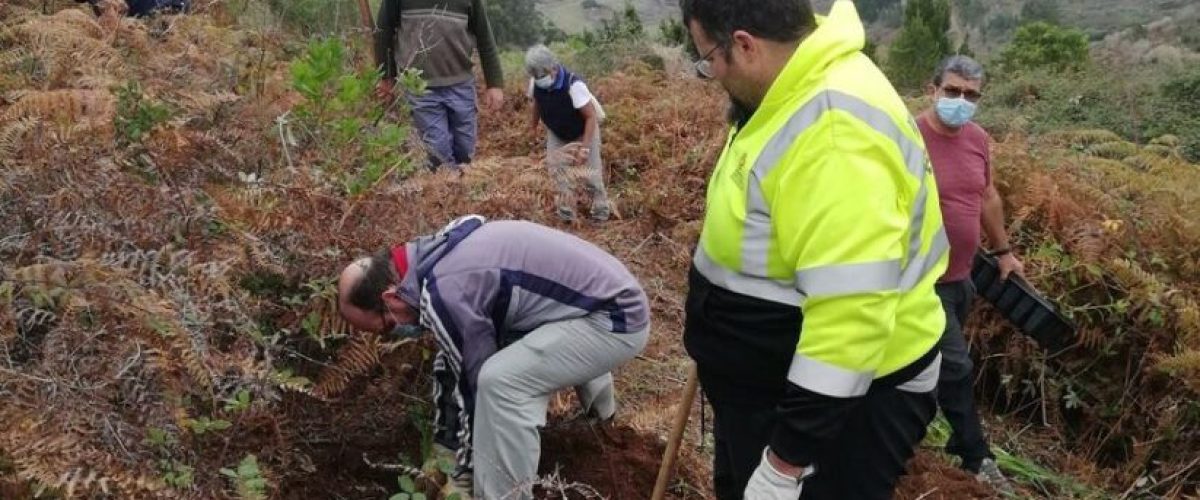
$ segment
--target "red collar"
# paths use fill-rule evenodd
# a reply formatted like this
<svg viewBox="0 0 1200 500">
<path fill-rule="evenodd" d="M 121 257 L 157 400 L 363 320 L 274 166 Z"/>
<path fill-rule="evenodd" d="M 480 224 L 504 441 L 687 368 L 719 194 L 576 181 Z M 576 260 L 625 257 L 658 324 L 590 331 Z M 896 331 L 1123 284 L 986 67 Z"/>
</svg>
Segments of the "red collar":
<svg viewBox="0 0 1200 500">
<path fill-rule="evenodd" d="M 399 280 L 403 280 L 407 273 L 409 268 L 408 257 L 405 245 L 401 244 L 391 248 L 391 252 L 392 262 L 398 275 Z"/>
</svg>

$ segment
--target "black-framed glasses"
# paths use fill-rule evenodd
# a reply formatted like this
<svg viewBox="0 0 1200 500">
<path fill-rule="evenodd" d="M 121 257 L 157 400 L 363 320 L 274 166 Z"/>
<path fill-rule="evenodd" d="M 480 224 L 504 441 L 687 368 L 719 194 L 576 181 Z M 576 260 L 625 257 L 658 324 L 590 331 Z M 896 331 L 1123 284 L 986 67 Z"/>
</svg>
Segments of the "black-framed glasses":
<svg viewBox="0 0 1200 500">
<path fill-rule="evenodd" d="M 954 99 L 961 97 L 972 103 L 977 102 L 982 98 L 982 93 L 971 89 L 967 89 L 951 86 L 943 86 L 941 89 L 944 95 L 949 98 Z"/>
<path fill-rule="evenodd" d="M 722 47 L 719 43 L 712 48 L 702 57 L 694 62 L 694 69 L 699 76 L 705 79 L 713 79 L 714 75 L 712 67 L 712 58 L 715 51 Z"/>
</svg>

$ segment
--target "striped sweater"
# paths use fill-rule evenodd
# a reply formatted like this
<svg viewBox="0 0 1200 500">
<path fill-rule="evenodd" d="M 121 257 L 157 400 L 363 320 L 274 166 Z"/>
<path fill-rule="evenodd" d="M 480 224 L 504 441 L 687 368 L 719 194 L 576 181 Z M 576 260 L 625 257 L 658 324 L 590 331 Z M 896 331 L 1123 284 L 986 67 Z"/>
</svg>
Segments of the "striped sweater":
<svg viewBox="0 0 1200 500">
<path fill-rule="evenodd" d="M 587 241 L 560 231 L 526 221 L 486 221 L 480 216 L 466 216 L 453 222 L 437 234 L 409 242 L 405 247 L 414 269 L 403 278 L 398 291 L 401 299 L 420 310 L 421 324 L 433 332 L 440 348 L 434 363 L 435 391 L 435 440 L 458 450 L 460 468 L 471 468 L 471 434 L 476 384 L 481 367 L 490 356 L 544 324 L 583 317 L 596 312 L 606 312 L 614 335 L 637 332 L 649 325 L 649 307 L 646 294 L 634 276 L 618 259 Z"/>
<path fill-rule="evenodd" d="M 486 83 L 489 88 L 504 87 L 500 61 L 483 0 L 382 0 L 376 23 L 374 52 L 377 66 L 383 71 L 386 78 L 396 77 L 398 69 L 419 68 L 430 87 L 443 87 L 466 82 L 472 78 L 472 53 L 478 49 Z"/>
</svg>

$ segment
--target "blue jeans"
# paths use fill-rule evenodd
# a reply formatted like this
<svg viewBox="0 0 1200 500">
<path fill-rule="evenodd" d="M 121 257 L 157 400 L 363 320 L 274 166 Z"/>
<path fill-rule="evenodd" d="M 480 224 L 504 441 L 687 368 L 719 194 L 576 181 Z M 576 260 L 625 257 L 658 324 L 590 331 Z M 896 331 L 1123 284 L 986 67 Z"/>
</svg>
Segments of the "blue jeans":
<svg viewBox="0 0 1200 500">
<path fill-rule="evenodd" d="M 477 104 L 474 78 L 463 83 L 442 87 L 430 87 L 424 95 L 417 96 L 409 94 L 407 99 L 411 109 L 415 129 L 425 145 L 428 155 L 429 167 L 434 168 L 444 165 L 462 165 L 470 163 L 474 154 L 477 134 Z"/>
</svg>

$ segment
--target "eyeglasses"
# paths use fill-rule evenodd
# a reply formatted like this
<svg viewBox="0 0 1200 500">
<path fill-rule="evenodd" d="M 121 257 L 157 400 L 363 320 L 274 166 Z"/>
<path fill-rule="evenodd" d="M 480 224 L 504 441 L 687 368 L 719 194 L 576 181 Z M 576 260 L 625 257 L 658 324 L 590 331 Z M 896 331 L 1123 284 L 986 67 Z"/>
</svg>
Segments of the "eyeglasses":
<svg viewBox="0 0 1200 500">
<path fill-rule="evenodd" d="M 952 99 L 963 97 L 968 101 L 973 103 L 978 101 L 982 98 L 982 94 L 980 92 L 970 89 L 965 89 L 957 87 L 945 86 L 941 89 L 945 96 Z"/>
<path fill-rule="evenodd" d="M 702 57 L 694 63 L 694 68 L 696 72 L 701 78 L 708 79 L 713 79 L 714 75 L 712 67 L 712 58 L 715 51 L 722 47 L 718 44 L 712 48 Z"/>
</svg>

